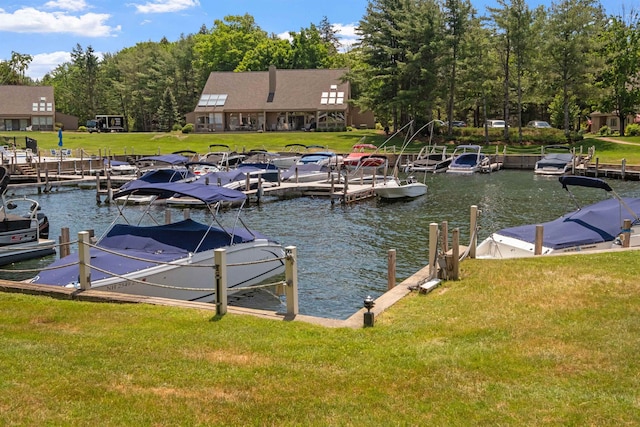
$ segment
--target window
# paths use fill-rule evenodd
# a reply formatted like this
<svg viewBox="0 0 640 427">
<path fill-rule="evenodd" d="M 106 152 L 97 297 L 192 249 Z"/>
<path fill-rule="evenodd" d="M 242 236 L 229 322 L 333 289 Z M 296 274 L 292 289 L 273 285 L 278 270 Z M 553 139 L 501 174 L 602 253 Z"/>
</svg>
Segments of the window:
<svg viewBox="0 0 640 427">
<path fill-rule="evenodd" d="M 36 102 L 32 104 L 32 111 L 37 112 L 38 110 L 38 103 Z"/>
<path fill-rule="evenodd" d="M 228 95 L 226 94 L 203 94 L 200 99 L 198 103 L 198 107 L 209 107 L 224 106 Z"/>
</svg>

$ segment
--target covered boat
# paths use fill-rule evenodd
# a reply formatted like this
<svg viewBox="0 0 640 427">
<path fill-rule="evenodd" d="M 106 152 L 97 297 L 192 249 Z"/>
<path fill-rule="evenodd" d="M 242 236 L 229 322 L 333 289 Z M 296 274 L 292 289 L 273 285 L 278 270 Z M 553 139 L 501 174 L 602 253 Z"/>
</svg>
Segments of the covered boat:
<svg viewBox="0 0 640 427">
<path fill-rule="evenodd" d="M 629 247 L 640 246 L 640 221 L 638 217 L 640 213 L 640 198 L 622 198 L 616 194 L 606 182 L 597 178 L 573 176 L 561 176 L 559 179 L 563 187 L 568 190 L 570 185 L 603 189 L 614 197 L 578 209 L 549 222 L 511 227 L 493 233 L 477 247 L 476 256 L 480 258 L 514 258 L 531 256 L 535 254 L 536 237 L 538 225 L 542 225 L 542 237 L 540 254 L 564 253 L 623 247 L 621 237 L 625 231 L 624 224 L 625 219 L 631 220 L 631 227 L 628 231 Z"/>
<path fill-rule="evenodd" d="M 222 226 L 215 215 L 222 204 L 242 206 L 246 197 L 242 192 L 222 187 L 197 183 L 148 183 L 139 181 L 115 194 L 120 198 L 138 194 L 165 197 L 178 194 L 198 199 L 209 208 L 211 223 L 205 224 L 189 219 L 161 225 L 155 219 L 152 225 L 138 225 L 142 219 L 151 217 L 151 205 L 145 209 L 139 221 L 132 221 L 124 217 L 123 208 L 118 207 L 119 214 L 112 225 L 90 250 L 91 278 L 91 288 L 122 293 L 206 302 L 215 301 L 215 284 L 214 253 L 215 249 L 225 249 L 228 266 L 228 289 L 233 290 L 245 289 L 284 272 L 284 250 L 278 242 L 246 227 L 240 218 L 239 211 L 234 224 L 230 227 Z M 54 286 L 79 287 L 78 254 L 72 254 L 55 262 L 38 274 L 31 282 Z"/>
</svg>

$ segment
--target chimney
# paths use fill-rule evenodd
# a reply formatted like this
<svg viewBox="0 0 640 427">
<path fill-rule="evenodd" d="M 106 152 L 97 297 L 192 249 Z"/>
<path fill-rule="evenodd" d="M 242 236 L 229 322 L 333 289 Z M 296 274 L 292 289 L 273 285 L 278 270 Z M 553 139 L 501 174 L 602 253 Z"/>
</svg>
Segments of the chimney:
<svg viewBox="0 0 640 427">
<path fill-rule="evenodd" d="M 274 65 L 270 65 L 269 68 L 269 92 L 267 102 L 272 102 L 274 98 L 276 87 L 276 68 Z"/>
</svg>

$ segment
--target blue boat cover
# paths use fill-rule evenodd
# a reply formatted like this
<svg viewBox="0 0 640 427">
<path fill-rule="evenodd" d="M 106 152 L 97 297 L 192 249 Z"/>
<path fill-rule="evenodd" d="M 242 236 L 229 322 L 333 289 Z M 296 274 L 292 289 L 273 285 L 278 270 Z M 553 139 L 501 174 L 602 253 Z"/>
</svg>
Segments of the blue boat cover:
<svg viewBox="0 0 640 427">
<path fill-rule="evenodd" d="M 559 167 L 563 167 L 572 162 L 574 157 L 573 154 L 567 153 L 552 153 L 545 155 L 545 157 L 537 162 L 538 167 L 546 167 L 550 166 Z"/>
<path fill-rule="evenodd" d="M 157 195 L 161 197 L 170 197 L 173 195 L 180 195 L 195 198 L 207 204 L 213 204 L 221 201 L 228 202 L 239 202 L 246 199 L 246 195 L 239 191 L 215 185 L 208 185 L 198 182 L 185 183 L 180 182 L 148 183 L 140 180 L 133 180 L 127 188 L 122 188 L 112 196 L 115 198 L 126 196 L 130 194 L 147 195 Z"/>
<path fill-rule="evenodd" d="M 616 198 L 612 198 L 587 206 L 549 222 L 544 223 L 543 240 L 543 245 L 550 248 L 559 249 L 581 245 L 587 245 L 609 241 L 613 241 L 620 233 L 622 229 L 622 223 L 624 219 L 633 219 Z M 535 244 L 535 236 L 536 224 L 502 229 L 498 234 Z M 626 203 L 636 214 L 640 214 L 640 198 L 623 198 Z"/>
<path fill-rule="evenodd" d="M 91 271 L 91 279 L 95 281 L 112 276 L 97 269 L 109 271 L 115 274 L 122 275 L 154 266 L 160 263 L 170 262 L 185 257 L 190 253 L 225 247 L 234 244 L 252 241 L 256 238 L 267 238 L 260 233 L 250 232 L 243 228 L 234 230 L 233 240 L 230 234 L 219 228 L 211 227 L 188 219 L 176 223 L 149 227 L 115 224 L 96 246 L 126 254 L 129 258 L 92 248 L 90 249 L 91 265 L 98 268 Z M 51 264 L 49 268 L 40 272 L 34 283 L 63 286 L 78 281 L 78 254 L 74 253 Z M 204 241 L 199 245 L 204 236 Z"/>
<path fill-rule="evenodd" d="M 141 162 L 161 162 L 173 165 L 183 165 L 189 162 L 189 158 L 178 154 L 168 154 L 166 155 L 150 156 L 141 158 L 136 161 Z"/>
</svg>

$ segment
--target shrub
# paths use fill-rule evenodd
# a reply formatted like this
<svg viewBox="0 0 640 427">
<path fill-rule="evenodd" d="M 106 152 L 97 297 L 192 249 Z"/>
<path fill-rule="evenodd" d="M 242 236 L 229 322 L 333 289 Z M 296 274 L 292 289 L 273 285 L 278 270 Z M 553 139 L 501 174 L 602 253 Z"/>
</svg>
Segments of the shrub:
<svg viewBox="0 0 640 427">
<path fill-rule="evenodd" d="M 628 136 L 640 136 L 640 124 L 633 123 L 626 126 L 625 130 L 625 134 Z"/>
<path fill-rule="evenodd" d="M 610 128 L 606 125 L 604 125 L 598 130 L 597 134 L 601 136 L 608 136 L 612 134 L 612 132 Z"/>
<path fill-rule="evenodd" d="M 79 126 L 77 130 L 79 132 L 87 132 L 87 130 L 86 126 Z"/>
<path fill-rule="evenodd" d="M 194 127 L 192 123 L 188 123 L 184 125 L 181 130 L 183 134 L 188 134 L 194 131 Z"/>
</svg>

